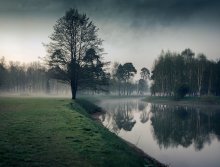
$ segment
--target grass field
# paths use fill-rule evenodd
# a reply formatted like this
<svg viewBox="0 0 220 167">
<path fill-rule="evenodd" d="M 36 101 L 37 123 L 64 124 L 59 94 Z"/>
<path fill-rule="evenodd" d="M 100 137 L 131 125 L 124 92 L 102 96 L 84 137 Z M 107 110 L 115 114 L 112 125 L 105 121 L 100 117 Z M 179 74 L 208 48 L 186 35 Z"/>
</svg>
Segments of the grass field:
<svg viewBox="0 0 220 167">
<path fill-rule="evenodd" d="M 98 123 L 92 120 L 83 108 L 77 103 L 67 99 L 45 98 L 6 98 L 0 97 L 0 166 L 20 166 L 24 167 L 29 166 L 43 166 L 47 167 L 52 166 L 70 166 L 79 167 L 100 166 L 107 167 L 114 166 L 118 167 L 139 166 L 147 165 L 145 161 L 125 143 Z"/>
</svg>

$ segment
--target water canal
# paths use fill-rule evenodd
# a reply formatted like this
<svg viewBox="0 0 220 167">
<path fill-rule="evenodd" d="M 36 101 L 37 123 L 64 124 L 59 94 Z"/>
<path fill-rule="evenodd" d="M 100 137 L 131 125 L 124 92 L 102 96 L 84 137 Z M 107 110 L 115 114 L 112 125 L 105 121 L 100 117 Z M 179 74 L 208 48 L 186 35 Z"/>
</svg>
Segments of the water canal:
<svg viewBox="0 0 220 167">
<path fill-rule="evenodd" d="M 149 103 L 145 102 L 140 99 L 131 99 L 110 99 L 99 102 L 99 105 L 107 112 L 99 117 L 105 127 L 127 141 L 135 145 L 149 155 L 163 163 L 168 164 L 173 167 L 218 167 L 220 163 L 220 110 L 218 109 L 183 106 L 173 106 Z"/>
</svg>

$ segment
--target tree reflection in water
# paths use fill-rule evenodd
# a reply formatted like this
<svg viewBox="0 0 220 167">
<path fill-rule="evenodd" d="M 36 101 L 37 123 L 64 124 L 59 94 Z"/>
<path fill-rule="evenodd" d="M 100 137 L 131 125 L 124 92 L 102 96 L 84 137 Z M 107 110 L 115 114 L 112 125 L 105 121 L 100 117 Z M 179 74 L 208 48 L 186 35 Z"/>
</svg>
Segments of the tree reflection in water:
<svg viewBox="0 0 220 167">
<path fill-rule="evenodd" d="M 155 139 L 158 143 L 160 147 L 168 148 L 169 147 L 176 147 L 180 145 L 184 147 L 188 147 L 193 143 L 195 150 L 199 151 L 203 148 L 205 143 L 210 143 L 214 133 L 220 141 L 219 133 L 220 125 L 219 118 L 220 120 L 220 113 L 217 111 L 204 111 L 199 108 L 188 107 L 178 106 L 171 106 L 155 104 L 152 104 L 151 110 L 152 114 L 151 121 L 153 129 L 153 134 Z"/>
<path fill-rule="evenodd" d="M 136 122 L 133 118 L 132 110 L 130 110 L 129 106 L 125 104 L 123 104 L 119 106 L 118 111 L 113 117 L 114 121 L 115 119 L 115 123 L 116 123 L 119 130 L 124 129 L 126 131 L 131 131 L 133 127 Z"/>
<path fill-rule="evenodd" d="M 148 111 L 147 110 L 148 103 L 147 103 L 140 101 L 138 103 L 138 109 L 140 112 L 140 121 L 141 123 L 145 123 L 149 120 L 150 112 Z"/>
<path fill-rule="evenodd" d="M 140 100 L 115 100 L 113 101 L 107 101 L 101 105 L 107 112 L 103 115 L 101 117 L 102 122 L 105 122 L 105 126 L 112 131 L 117 134 L 122 130 L 129 132 L 132 132 L 133 128 L 136 124 L 146 124 L 149 120 L 150 126 L 152 129 L 152 136 L 156 141 L 160 148 L 166 148 L 182 146 L 186 148 L 193 144 L 196 151 L 200 151 L 206 143 L 210 144 L 212 140 L 216 137 L 220 142 L 220 111 L 212 110 L 206 111 L 206 109 L 192 107 L 182 106 L 172 106 L 157 104 L 152 104 L 144 102 Z M 140 132 L 143 133 L 144 131 Z"/>
<path fill-rule="evenodd" d="M 115 133 L 118 134 L 122 129 L 126 131 L 131 131 L 134 126 L 136 122 L 136 120 L 134 120 L 134 113 L 137 109 L 137 101 L 131 101 L 133 102 L 127 101 L 126 100 L 124 101 L 117 102 L 105 104 L 105 110 L 107 111 L 104 118 L 104 120 L 102 116 L 102 120 L 108 122 L 107 127 L 109 129 Z"/>
<path fill-rule="evenodd" d="M 126 131 L 131 131 L 135 124 L 137 120 L 134 119 L 134 113 L 137 112 L 139 113 L 140 122 L 144 124 L 145 123 L 149 120 L 150 116 L 150 112 L 149 109 L 147 110 L 148 103 L 144 102 L 140 100 L 123 100 L 125 101 L 121 100 L 120 101 L 116 101 L 103 104 L 102 108 L 103 107 L 106 111 L 109 111 L 105 113 L 107 114 L 101 116 L 100 119 L 103 122 L 107 122 L 106 127 L 115 133 L 118 134 L 122 129 Z"/>
</svg>

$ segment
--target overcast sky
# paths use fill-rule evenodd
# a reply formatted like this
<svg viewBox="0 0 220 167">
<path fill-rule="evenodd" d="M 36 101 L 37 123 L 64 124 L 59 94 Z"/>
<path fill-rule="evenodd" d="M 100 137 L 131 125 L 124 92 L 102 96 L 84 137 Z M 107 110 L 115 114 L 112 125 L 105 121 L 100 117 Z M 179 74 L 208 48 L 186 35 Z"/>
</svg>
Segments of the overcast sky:
<svg viewBox="0 0 220 167">
<path fill-rule="evenodd" d="M 48 37 L 53 31 L 53 26 L 58 18 L 62 17 L 69 8 L 77 8 L 79 12 L 86 13 L 91 20 L 98 26 L 100 36 L 104 41 L 103 46 L 106 53 L 105 60 L 109 61 L 117 61 L 122 63 L 127 62 L 133 62 L 137 69 L 144 67 L 151 68 L 154 61 L 158 56 L 162 50 L 181 51 L 189 47 L 197 53 L 204 52 L 209 59 L 215 60 L 220 58 L 220 0 L 0 0 L 0 57 L 4 56 L 8 60 L 17 60 L 23 62 L 29 62 L 38 60 L 38 57 L 43 57 L 47 54 L 41 42 L 48 43 Z"/>
</svg>

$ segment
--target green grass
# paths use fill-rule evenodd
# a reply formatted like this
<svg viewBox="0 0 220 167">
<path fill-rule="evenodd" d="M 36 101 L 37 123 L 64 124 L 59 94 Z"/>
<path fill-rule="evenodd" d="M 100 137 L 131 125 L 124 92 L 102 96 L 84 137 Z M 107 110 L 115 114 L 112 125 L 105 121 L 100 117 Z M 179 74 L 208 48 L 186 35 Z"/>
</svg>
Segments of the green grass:
<svg viewBox="0 0 220 167">
<path fill-rule="evenodd" d="M 77 103 L 77 104 L 81 106 L 87 113 L 92 114 L 96 113 L 97 112 L 101 112 L 102 110 L 103 109 L 99 107 L 90 101 L 92 101 L 92 99 L 88 100 L 82 98 L 80 99 L 76 99 L 75 101 L 76 103 L 70 103 L 73 105 Z M 79 111 L 81 111 L 80 109 Z"/>
<path fill-rule="evenodd" d="M 43 98 L 6 98 L 0 97 L 0 166 L 20 166 L 24 167 L 28 166 L 39 166 L 43 167 L 54 166 L 71 166 L 78 167 L 101 166 L 105 167 L 116 166 L 124 167 L 131 166 L 144 166 L 145 161 L 125 143 L 98 123 L 94 122 L 83 108 L 75 102 L 67 99 Z"/>
</svg>

